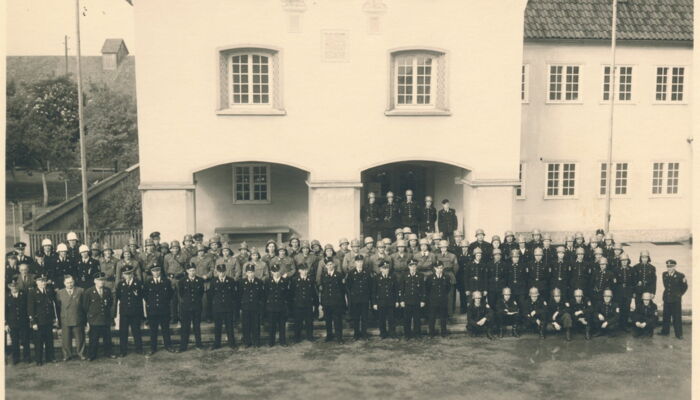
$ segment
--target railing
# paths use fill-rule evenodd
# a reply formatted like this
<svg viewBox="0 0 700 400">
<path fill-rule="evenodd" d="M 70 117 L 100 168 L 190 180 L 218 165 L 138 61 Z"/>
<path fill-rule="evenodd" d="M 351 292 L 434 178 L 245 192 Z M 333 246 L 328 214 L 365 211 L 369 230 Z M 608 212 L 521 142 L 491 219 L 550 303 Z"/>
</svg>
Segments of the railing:
<svg viewBox="0 0 700 400">
<path fill-rule="evenodd" d="M 88 232 L 89 240 L 84 241 L 82 230 L 74 230 L 78 237 L 80 242 L 89 245 L 97 241 L 101 246 L 106 244 L 110 245 L 113 249 L 119 249 L 127 245 L 130 238 L 135 238 L 141 247 L 143 243 L 142 229 L 111 229 L 109 230 L 100 230 Z M 47 238 L 51 240 L 55 249 L 58 243 L 67 243 L 67 234 L 71 231 L 28 231 L 29 241 L 28 245 L 32 254 L 41 248 L 41 241 Z"/>
</svg>

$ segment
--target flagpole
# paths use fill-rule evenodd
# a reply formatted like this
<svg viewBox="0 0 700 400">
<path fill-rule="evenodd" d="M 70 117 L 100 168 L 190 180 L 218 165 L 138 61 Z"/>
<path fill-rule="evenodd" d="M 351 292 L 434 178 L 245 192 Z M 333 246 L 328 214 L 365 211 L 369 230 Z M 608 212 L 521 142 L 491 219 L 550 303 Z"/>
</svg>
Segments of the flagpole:
<svg viewBox="0 0 700 400">
<path fill-rule="evenodd" d="M 77 75 L 78 105 L 79 129 L 80 155 L 81 165 L 82 196 L 83 214 L 83 242 L 87 244 L 89 242 L 88 231 L 89 222 L 88 209 L 87 183 L 85 137 L 84 132 L 83 109 L 83 96 L 82 85 L 81 62 L 80 26 L 80 0 L 76 0 L 76 25 L 77 69 L 76 67 Z"/>
<path fill-rule="evenodd" d="M 613 175 L 612 164 L 613 139 L 614 127 L 614 109 L 615 101 L 616 69 L 616 40 L 617 8 L 617 0 L 612 0 L 611 47 L 610 80 L 610 91 L 609 89 L 610 98 L 608 144 L 608 149 L 606 173 L 605 210 L 605 214 L 604 229 L 606 233 L 609 232 L 611 216 L 611 192 Z"/>
</svg>

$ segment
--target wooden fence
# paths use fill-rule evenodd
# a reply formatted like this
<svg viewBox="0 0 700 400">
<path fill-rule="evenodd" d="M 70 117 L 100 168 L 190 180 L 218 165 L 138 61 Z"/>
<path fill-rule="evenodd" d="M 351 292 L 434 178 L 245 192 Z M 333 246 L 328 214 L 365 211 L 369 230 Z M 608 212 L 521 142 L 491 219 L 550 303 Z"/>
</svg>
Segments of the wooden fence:
<svg viewBox="0 0 700 400">
<path fill-rule="evenodd" d="M 114 249 L 119 249 L 127 245 L 130 238 L 135 238 L 141 247 L 143 244 L 143 239 L 142 230 L 138 229 L 112 229 L 110 230 L 101 230 L 88 232 L 89 240 L 84 240 L 82 231 L 74 231 L 78 236 L 79 242 L 89 245 L 94 242 L 98 242 L 101 245 L 108 244 Z M 55 249 L 58 243 L 68 243 L 66 238 L 69 231 L 28 231 L 29 241 L 28 245 L 32 254 L 41 248 L 41 241 L 47 238 L 51 240 Z"/>
</svg>

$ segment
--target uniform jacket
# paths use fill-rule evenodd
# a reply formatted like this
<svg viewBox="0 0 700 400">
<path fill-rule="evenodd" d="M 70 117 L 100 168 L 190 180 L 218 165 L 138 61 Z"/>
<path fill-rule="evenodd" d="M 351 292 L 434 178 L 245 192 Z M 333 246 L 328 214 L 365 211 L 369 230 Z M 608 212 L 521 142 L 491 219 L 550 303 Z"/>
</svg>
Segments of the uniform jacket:
<svg viewBox="0 0 700 400">
<path fill-rule="evenodd" d="M 213 277 L 214 273 L 216 259 L 213 253 L 208 253 L 210 254 L 206 254 L 202 257 L 197 256 L 192 258 L 190 262 L 195 264 L 195 272 L 196 276 L 202 278 L 204 282 L 208 283 L 209 280 Z"/>
<path fill-rule="evenodd" d="M 117 281 L 122 277 L 116 275 L 117 264 L 119 260 L 114 257 L 109 257 L 109 259 L 103 257 L 99 259 L 99 270 L 106 275 L 106 279 L 108 284 L 115 285 Z"/>
<path fill-rule="evenodd" d="M 187 277 L 181 279 L 178 287 L 179 307 L 181 312 L 202 312 L 202 300 L 205 291 L 204 280 L 199 276 L 195 275 L 194 280 Z"/>
<path fill-rule="evenodd" d="M 570 280 L 570 287 L 572 290 L 579 289 L 586 291 L 590 288 L 590 282 L 592 274 L 592 270 L 590 264 L 585 260 L 583 261 L 574 261 L 571 267 Z"/>
<path fill-rule="evenodd" d="M 425 281 L 427 304 L 431 307 L 438 307 L 447 306 L 449 294 L 452 286 L 449 277 L 444 273 L 439 277 L 435 274 L 430 275 Z"/>
<path fill-rule="evenodd" d="M 37 288 L 33 288 L 28 292 L 27 307 L 31 324 L 44 325 L 49 325 L 53 324 L 56 318 L 57 309 L 55 307 L 55 294 L 53 290 L 48 287 L 46 287 L 43 293 Z"/>
<path fill-rule="evenodd" d="M 596 303 L 594 307 L 594 313 L 593 318 L 598 320 L 600 323 L 606 321 L 610 324 L 614 324 L 618 321 L 619 317 L 619 306 L 613 302 L 605 303 L 604 300 Z M 599 318 L 599 314 L 603 315 L 605 319 L 604 321 L 600 321 Z"/>
<path fill-rule="evenodd" d="M 388 273 L 386 277 L 380 273 L 375 276 L 373 281 L 372 300 L 372 304 L 385 308 L 394 308 L 398 300 L 398 281 L 395 274 Z"/>
<path fill-rule="evenodd" d="M 53 267 L 49 269 L 53 272 L 48 276 L 54 283 L 57 288 L 62 288 L 63 284 L 64 276 L 69 275 L 73 276 L 76 280 L 76 286 L 77 284 L 77 275 L 76 266 L 73 260 L 67 257 L 64 259 L 57 257 L 53 266 Z"/>
<path fill-rule="evenodd" d="M 420 302 L 425 302 L 426 300 L 425 284 L 423 275 L 416 272 L 416 274 L 414 275 L 407 274 L 402 281 L 399 290 L 399 301 L 403 302 L 407 305 L 419 305 Z"/>
<path fill-rule="evenodd" d="M 57 293 L 57 310 L 59 312 L 61 327 L 80 326 L 85 323 L 85 311 L 83 308 L 82 299 L 85 289 L 75 286 L 72 291 L 72 295 L 69 294 L 67 289 L 60 289 Z"/>
<path fill-rule="evenodd" d="M 628 266 L 629 267 L 621 267 L 617 269 L 616 274 L 616 288 L 615 295 L 619 297 L 632 298 L 636 290 L 636 285 L 638 281 L 637 275 L 637 271 L 633 268 Z"/>
<path fill-rule="evenodd" d="M 372 296 L 372 286 L 373 286 L 371 273 L 366 267 L 360 272 L 356 269 L 354 269 L 347 274 L 346 281 L 346 286 L 347 296 L 349 304 L 355 304 L 370 303 Z"/>
<path fill-rule="evenodd" d="M 487 290 L 488 264 L 482 259 L 478 263 L 474 260 L 468 264 L 464 274 L 464 286 L 465 290 L 470 292 Z"/>
<path fill-rule="evenodd" d="M 511 262 L 506 269 L 506 273 L 507 285 L 511 290 L 513 295 L 522 295 L 526 294 L 528 289 L 527 282 L 527 272 L 525 267 L 521 262 L 515 263 Z"/>
<path fill-rule="evenodd" d="M 520 306 L 517 300 L 512 296 L 506 301 L 504 297 L 500 296 L 496 304 L 496 313 L 504 315 L 509 312 L 514 312 L 519 313 L 513 315 L 518 315 L 520 312 Z"/>
<path fill-rule="evenodd" d="M 478 240 L 469 244 L 468 250 L 470 255 L 474 256 L 473 255 L 476 248 L 480 248 L 482 251 L 482 260 L 489 262 L 492 258 L 493 252 L 493 246 L 489 243 L 485 241 L 479 242 Z"/>
<path fill-rule="evenodd" d="M 285 277 L 290 278 L 295 275 L 296 271 L 296 265 L 294 260 L 291 256 L 287 256 L 280 258 L 278 255 L 271 260 L 270 266 L 277 264 L 280 266 L 280 271 L 282 276 Z M 256 269 L 257 272 L 257 266 Z"/>
<path fill-rule="evenodd" d="M 160 275 L 158 283 L 156 283 L 153 277 L 148 278 L 144 286 L 144 297 L 146 304 L 147 318 L 158 316 L 170 316 L 170 301 L 175 294 L 170 280 Z"/>
<path fill-rule="evenodd" d="M 417 225 L 420 218 L 420 206 L 414 201 L 409 202 L 403 202 L 399 207 L 399 212 L 401 221 L 401 225 L 409 227 Z"/>
<path fill-rule="evenodd" d="M 264 306 L 265 289 L 262 280 L 255 278 L 252 281 L 245 277 L 239 282 L 240 304 L 242 310 L 251 311 L 262 311 Z"/>
<path fill-rule="evenodd" d="M 419 252 L 412 255 L 417 262 L 417 272 L 422 273 L 425 277 L 433 273 L 433 267 L 438 259 L 435 254 L 429 251 L 426 252 Z"/>
<path fill-rule="evenodd" d="M 667 271 L 664 271 L 662 275 L 664 288 L 663 299 L 664 303 L 680 302 L 683 295 L 687 291 L 688 287 L 687 281 L 684 274 L 677 271 L 672 275 Z"/>
<path fill-rule="evenodd" d="M 27 299 L 28 295 L 27 292 L 22 291 L 18 291 L 17 297 L 13 297 L 9 289 L 6 291 L 5 304 L 5 323 L 11 328 L 15 328 L 21 326 L 26 326 L 29 322 L 29 318 L 27 310 Z"/>
<path fill-rule="evenodd" d="M 485 317 L 489 321 L 492 319 L 493 313 L 491 309 L 482 298 L 482 300 L 478 306 L 475 304 L 474 299 L 470 301 L 467 308 L 467 319 L 469 325 L 474 325 L 480 320 Z"/>
<path fill-rule="evenodd" d="M 408 264 L 412 257 L 406 250 L 404 253 L 397 252 L 391 255 L 392 262 L 393 268 L 393 272 L 401 276 L 408 273 Z"/>
<path fill-rule="evenodd" d="M 93 287 L 85 291 L 82 297 L 83 310 L 85 310 L 87 322 L 91 325 L 96 326 L 110 326 L 113 318 L 112 314 L 113 308 L 113 295 L 111 290 L 106 286 L 102 288 L 102 295 L 99 294 L 97 288 Z"/>
<path fill-rule="evenodd" d="M 185 276 L 187 267 L 190 261 L 195 262 L 196 256 L 190 260 L 186 252 L 181 251 L 174 255 L 171 253 L 166 254 L 163 258 L 163 274 L 167 276 L 170 280 L 179 280 Z"/>
<path fill-rule="evenodd" d="M 133 267 L 134 278 L 142 282 L 144 279 L 144 275 L 141 260 L 133 256 L 128 262 L 124 259 L 119 260 L 116 265 L 116 271 L 115 275 L 116 279 L 116 283 L 123 279 L 122 273 L 124 269 L 128 266 Z"/>
<path fill-rule="evenodd" d="M 222 264 L 226 266 L 226 276 L 227 276 L 236 280 L 240 279 L 242 275 L 242 271 L 238 269 L 238 265 L 234 256 L 225 257 L 221 256 L 216 260 L 215 264 L 218 265 Z"/>
<path fill-rule="evenodd" d="M 653 265 L 648 263 L 644 264 L 643 263 L 639 263 L 633 267 L 637 272 L 637 288 L 638 292 L 648 292 L 654 294 L 656 293 L 657 280 L 656 269 Z"/>
<path fill-rule="evenodd" d="M 389 203 L 387 202 L 382 208 L 382 221 L 386 227 L 391 227 L 398 226 L 400 222 L 399 209 L 399 205 L 395 202 Z"/>
<path fill-rule="evenodd" d="M 374 274 L 379 274 L 380 270 L 379 266 L 382 261 L 388 262 L 390 272 L 393 272 L 394 268 L 393 267 L 393 263 L 394 259 L 387 253 L 385 251 L 383 255 L 378 252 L 370 257 L 369 260 L 366 264 L 366 268 L 367 268 Z"/>
<path fill-rule="evenodd" d="M 522 307 L 523 316 L 533 318 L 544 320 L 546 319 L 547 302 L 543 300 L 541 296 L 537 298 L 537 300 L 533 302 L 531 297 L 528 296 L 525 301 Z M 534 316 L 530 315 L 532 311 L 536 311 Z"/>
<path fill-rule="evenodd" d="M 632 322 L 645 322 L 648 324 L 655 324 L 658 320 L 658 316 L 657 305 L 652 301 L 649 302 L 649 305 L 644 305 L 641 300 L 636 307 L 637 307 L 632 314 Z"/>
<path fill-rule="evenodd" d="M 160 255 L 160 253 L 154 251 L 149 253 L 145 251 L 138 254 L 143 267 L 144 281 L 147 276 L 151 276 L 150 268 L 155 264 L 159 265 L 159 266 L 163 267 L 163 259 Z"/>
<path fill-rule="evenodd" d="M 499 294 L 506 285 L 506 273 L 507 267 L 505 262 L 501 260 L 497 262 L 493 261 L 488 265 L 487 270 L 487 290 L 490 292 L 495 291 Z"/>
<path fill-rule="evenodd" d="M 134 316 L 143 317 L 143 302 L 144 290 L 143 283 L 134 277 L 129 284 L 126 280 L 121 280 L 117 285 L 115 291 L 115 307 L 114 314 L 117 315 L 117 307 L 120 316 Z"/>
<path fill-rule="evenodd" d="M 436 254 L 436 261 L 442 262 L 444 267 L 444 272 L 448 277 L 451 284 L 454 284 L 456 280 L 456 276 L 458 268 L 458 261 L 456 256 L 448 251 L 444 255 L 441 251 Z"/>
<path fill-rule="evenodd" d="M 226 275 L 223 281 L 222 281 L 217 277 L 212 281 L 210 291 L 212 299 L 212 313 L 232 313 L 237 310 L 237 306 L 239 294 L 239 290 L 238 283 L 232 278 Z"/>
<path fill-rule="evenodd" d="M 576 319 L 581 318 L 586 318 L 590 324 L 590 317 L 592 312 L 593 312 L 591 303 L 586 297 L 582 298 L 580 303 L 576 302 L 576 298 L 570 302 L 570 306 L 572 318 Z"/>
<path fill-rule="evenodd" d="M 94 277 L 100 270 L 99 261 L 91 257 L 89 257 L 86 262 L 81 258 L 76 261 L 75 266 L 75 272 L 76 285 L 85 288 L 90 288 L 93 284 Z M 61 283 L 63 280 L 61 278 Z"/>
<path fill-rule="evenodd" d="M 273 277 L 272 277 L 264 283 L 265 289 L 265 310 L 269 312 L 285 312 L 289 303 L 289 279 L 280 277 L 279 281 L 275 281 Z"/>
<path fill-rule="evenodd" d="M 571 277 L 571 268 L 569 264 L 564 261 L 560 262 L 556 260 L 551 263 L 550 272 L 550 289 L 559 288 L 559 289 L 568 288 Z"/>
<path fill-rule="evenodd" d="M 603 291 L 606 289 L 614 289 L 616 279 L 613 272 L 607 269 L 603 270 L 600 268 L 596 268 L 592 274 L 592 280 L 591 284 L 593 293 L 598 293 Z"/>
<path fill-rule="evenodd" d="M 36 277 L 32 274 L 28 273 L 26 277 L 22 277 L 21 275 L 17 276 L 16 281 L 18 290 L 28 292 L 30 288 L 36 287 L 35 278 Z"/>
<path fill-rule="evenodd" d="M 428 207 L 421 207 L 419 218 L 420 218 L 419 225 L 421 230 L 427 232 L 433 232 L 435 229 L 435 224 L 437 220 L 437 211 L 435 207 L 432 206 Z"/>
<path fill-rule="evenodd" d="M 309 276 L 303 280 L 299 274 L 291 279 L 290 286 L 290 292 L 293 308 L 309 308 L 316 304 L 318 301 L 316 286 L 315 281 Z"/>
<path fill-rule="evenodd" d="M 321 304 L 325 307 L 345 307 L 345 287 L 342 274 L 334 270 L 332 274 L 327 273 L 322 275 L 320 286 L 320 297 Z"/>
<path fill-rule="evenodd" d="M 441 208 L 438 212 L 437 222 L 438 224 L 438 231 L 446 233 L 451 234 L 458 228 L 458 222 L 455 210 L 451 208 L 447 211 Z"/>
<path fill-rule="evenodd" d="M 15 277 L 19 276 L 19 264 L 13 265 L 15 266 L 6 265 L 5 274 L 5 282 L 8 283 L 12 281 Z"/>
<path fill-rule="evenodd" d="M 381 206 L 376 202 L 372 204 L 368 203 L 361 208 L 361 219 L 364 224 L 368 226 L 372 226 L 380 222 L 381 218 L 383 217 L 382 212 Z"/>
<path fill-rule="evenodd" d="M 540 294 L 545 295 L 549 284 L 549 279 L 550 275 L 549 266 L 542 261 L 537 261 L 533 261 L 528 267 L 529 287 L 538 287 Z"/>
<path fill-rule="evenodd" d="M 562 299 L 558 302 L 556 302 L 552 299 L 548 304 L 546 311 L 551 321 L 556 322 L 561 321 L 563 314 L 567 313 L 571 314 L 570 303 L 566 302 Z"/>
</svg>

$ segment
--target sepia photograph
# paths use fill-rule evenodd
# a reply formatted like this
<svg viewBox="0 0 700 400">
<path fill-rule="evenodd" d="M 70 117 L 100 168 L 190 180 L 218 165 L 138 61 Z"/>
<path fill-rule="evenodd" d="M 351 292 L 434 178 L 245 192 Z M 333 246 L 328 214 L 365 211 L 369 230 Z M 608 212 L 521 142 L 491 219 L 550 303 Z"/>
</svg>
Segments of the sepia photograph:
<svg viewBox="0 0 700 400">
<path fill-rule="evenodd" d="M 700 79 L 694 72 L 694 24 L 700 17 L 691 0 L 4 0 L 5 39 L 1 75 L 4 80 L 5 236 L 3 395 L 9 399 L 417 399 L 693 399 L 693 286 L 694 232 L 700 231 L 700 170 L 694 133 L 700 133 Z"/>
</svg>

